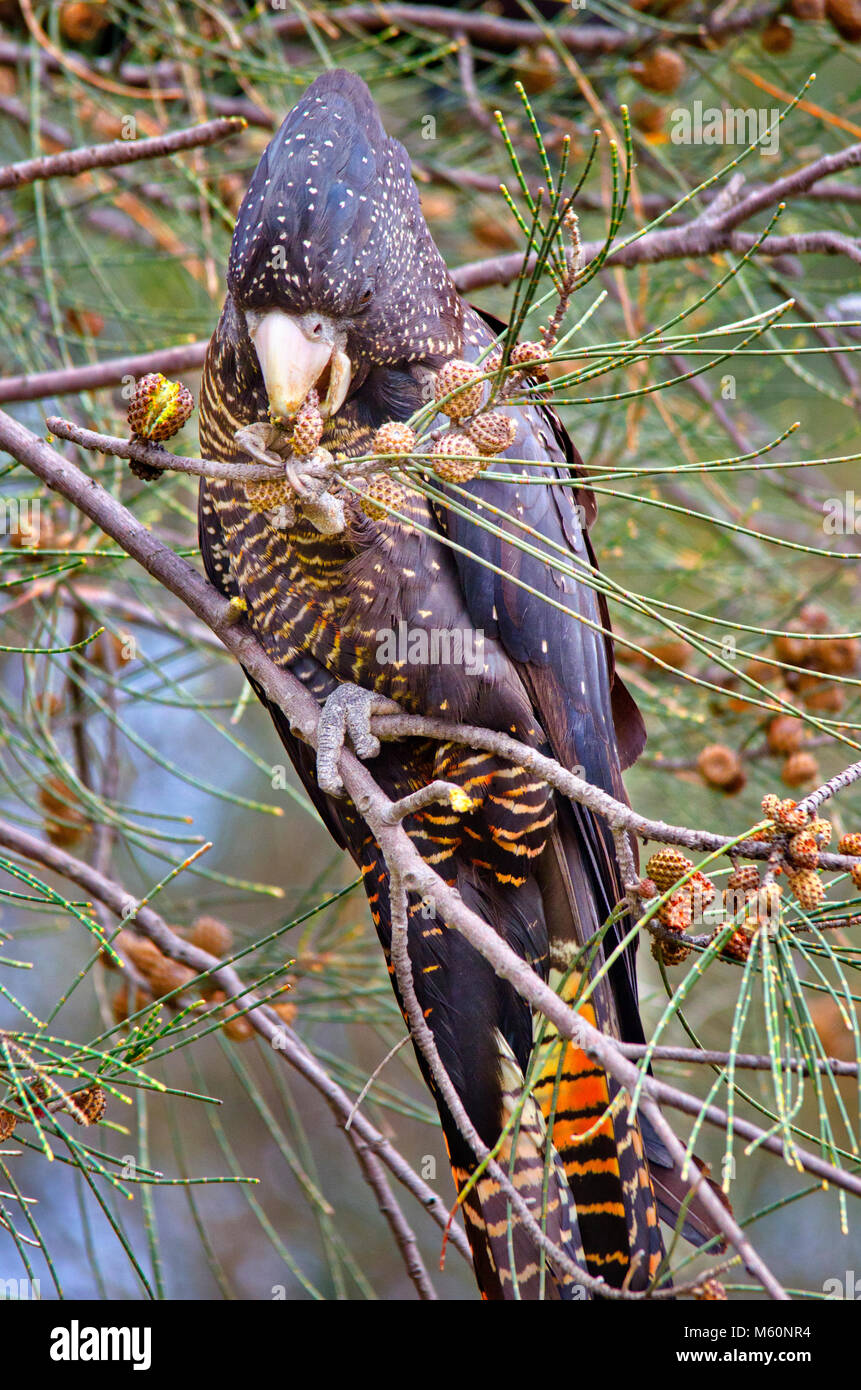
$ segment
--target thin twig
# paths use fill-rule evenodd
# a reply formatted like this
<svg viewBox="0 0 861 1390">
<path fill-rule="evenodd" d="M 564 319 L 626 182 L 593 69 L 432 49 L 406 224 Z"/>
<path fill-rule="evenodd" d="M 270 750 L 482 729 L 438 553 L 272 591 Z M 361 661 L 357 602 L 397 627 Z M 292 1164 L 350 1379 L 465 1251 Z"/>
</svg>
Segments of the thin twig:
<svg viewBox="0 0 861 1390">
<path fill-rule="evenodd" d="M 203 364 L 208 344 L 205 340 L 193 343 L 161 348 L 144 353 L 110 359 L 77 367 L 14 376 L 0 379 L 0 403 L 34 400 L 117 386 L 127 378 L 134 379 L 152 372 L 160 372 L 165 375 L 200 368 Z"/>
<path fill-rule="evenodd" d="M 420 28 L 455 35 L 462 31 L 482 45 L 505 49 L 547 40 L 548 35 L 573 53 L 596 55 L 635 51 L 661 34 L 661 24 L 619 27 L 586 23 L 541 25 L 532 21 L 497 16 L 481 10 L 467 11 L 431 5 L 386 3 L 377 5 L 349 5 L 325 10 L 326 23 L 342 26 L 348 33 L 351 27 L 375 31 L 394 25 Z M 682 36 L 697 44 L 710 37 L 729 36 L 761 23 L 781 8 L 777 0 L 768 0 L 719 18 L 706 18 L 690 27 L 688 35 L 678 34 L 679 25 L 666 32 L 677 43 Z M 315 19 L 313 10 L 273 17 L 271 27 L 285 36 L 303 35 L 308 19 Z"/>
<path fill-rule="evenodd" d="M 213 144 L 245 129 L 246 123 L 242 116 L 223 117 L 164 135 L 132 141 L 119 140 L 38 157 L 0 168 L 0 189 L 15 188 L 37 181 L 62 176 L 73 176 L 92 169 L 113 167 L 143 160 L 159 158 L 185 150 Z"/>
<path fill-rule="evenodd" d="M 125 439 L 103 435 L 82 428 L 63 418 L 51 416 L 45 420 L 50 433 L 88 449 L 143 463 L 167 471 L 178 472 L 201 477 L 248 482 L 272 481 L 279 477 L 279 469 L 262 463 L 235 464 L 191 458 L 170 453 L 160 446 L 135 438 Z"/>
</svg>

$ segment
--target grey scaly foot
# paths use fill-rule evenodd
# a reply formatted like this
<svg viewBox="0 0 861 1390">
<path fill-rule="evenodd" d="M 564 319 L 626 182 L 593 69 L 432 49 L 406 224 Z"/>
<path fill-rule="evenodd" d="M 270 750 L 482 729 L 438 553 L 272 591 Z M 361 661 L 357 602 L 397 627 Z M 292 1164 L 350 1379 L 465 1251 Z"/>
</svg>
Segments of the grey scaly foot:
<svg viewBox="0 0 861 1390">
<path fill-rule="evenodd" d="M 259 421 L 237 429 L 233 435 L 238 447 L 260 462 L 272 466 L 274 470 L 284 471 L 285 456 L 289 451 L 289 438 L 281 428 L 264 421 Z"/>
<path fill-rule="evenodd" d="M 357 757 L 363 760 L 376 757 L 380 751 L 380 742 L 372 732 L 370 726 L 372 715 L 384 713 L 391 714 L 404 712 L 395 702 L 357 685 L 344 682 L 326 700 L 322 710 L 318 727 L 317 760 L 317 782 L 323 792 L 338 797 L 344 794 L 343 783 L 338 770 L 339 759 L 348 735 Z"/>
<path fill-rule="evenodd" d="M 267 422 L 261 421 L 239 428 L 233 436 L 239 448 L 258 461 L 273 467 L 275 478 L 280 471 L 285 478 L 304 514 L 318 532 L 324 535 L 341 534 L 347 527 L 343 500 L 328 491 L 334 476 L 334 458 L 328 450 L 319 447 L 311 456 L 297 456 L 291 453 L 290 434 L 281 427 Z M 277 509 L 278 519 L 275 524 L 288 528 L 295 523 L 295 506 L 288 501 Z"/>
</svg>

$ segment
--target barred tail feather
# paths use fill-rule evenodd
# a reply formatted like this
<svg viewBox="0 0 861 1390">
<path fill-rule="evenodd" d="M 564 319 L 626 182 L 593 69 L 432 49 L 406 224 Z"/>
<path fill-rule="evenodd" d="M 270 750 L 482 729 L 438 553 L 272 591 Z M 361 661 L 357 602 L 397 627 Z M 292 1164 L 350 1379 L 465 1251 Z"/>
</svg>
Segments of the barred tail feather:
<svg viewBox="0 0 861 1390">
<path fill-rule="evenodd" d="M 510 1206 L 509 1198 L 496 1180 L 484 1173 L 470 1185 L 471 1170 L 451 1164 L 458 1191 L 483 1299 L 494 1301 L 520 1299 L 526 1301 L 588 1299 L 589 1293 L 568 1271 L 554 1266 L 553 1259 L 540 1249 L 533 1236 Z M 496 1040 L 499 1050 L 503 1136 L 496 1159 L 549 1238 L 583 1269 L 586 1261 L 578 1232 L 577 1219 L 565 1171 L 548 1138 L 542 1111 L 529 1094 L 524 1098 L 524 1076 L 508 1044 L 497 1029 Z"/>
<path fill-rule="evenodd" d="M 550 1022 L 537 1023 L 541 1038 L 537 1051 L 537 1082 L 533 1090 L 552 1135 L 553 1144 L 572 1192 L 588 1270 L 613 1285 L 644 1289 L 659 1266 L 663 1253 L 657 1214 L 639 1128 L 627 1120 L 626 1097 L 600 1067 L 572 1042 L 563 1040 Z M 572 972 L 565 980 L 554 981 L 563 999 L 574 1002 L 581 982 L 581 975 Z M 589 1023 L 596 1025 L 595 1008 L 588 1002 L 580 1005 L 578 1011 Z"/>
</svg>

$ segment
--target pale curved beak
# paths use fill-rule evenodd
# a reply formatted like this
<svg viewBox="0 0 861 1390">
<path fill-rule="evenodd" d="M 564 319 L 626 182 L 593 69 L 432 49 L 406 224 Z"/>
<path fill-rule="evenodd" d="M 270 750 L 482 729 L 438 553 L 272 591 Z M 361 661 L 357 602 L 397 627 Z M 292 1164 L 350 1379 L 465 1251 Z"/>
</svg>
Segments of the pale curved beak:
<svg viewBox="0 0 861 1390">
<path fill-rule="evenodd" d="M 338 345 L 336 329 L 330 321 L 314 315 L 293 317 L 279 310 L 273 310 L 261 316 L 258 323 L 249 329 L 261 368 L 269 401 L 270 416 L 274 422 L 293 419 L 311 389 L 316 386 L 328 367 L 328 384 L 319 408 L 324 417 L 334 415 L 343 403 L 349 389 L 352 373 L 350 359 Z"/>
</svg>

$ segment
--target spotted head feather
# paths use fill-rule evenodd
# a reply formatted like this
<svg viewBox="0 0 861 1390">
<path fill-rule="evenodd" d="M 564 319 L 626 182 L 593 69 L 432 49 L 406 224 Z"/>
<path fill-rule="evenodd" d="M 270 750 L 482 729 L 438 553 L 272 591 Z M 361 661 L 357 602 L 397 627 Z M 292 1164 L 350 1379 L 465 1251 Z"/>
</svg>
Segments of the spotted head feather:
<svg viewBox="0 0 861 1390">
<path fill-rule="evenodd" d="M 294 106 L 262 156 L 239 211 L 228 268 L 228 288 L 237 307 L 258 312 L 278 308 L 289 314 L 322 313 L 345 326 L 348 353 L 356 364 L 390 366 L 454 352 L 459 344 L 463 308 L 450 276 L 424 221 L 406 149 L 386 133 L 368 88 L 357 75 L 339 69 L 320 75 Z"/>
</svg>

